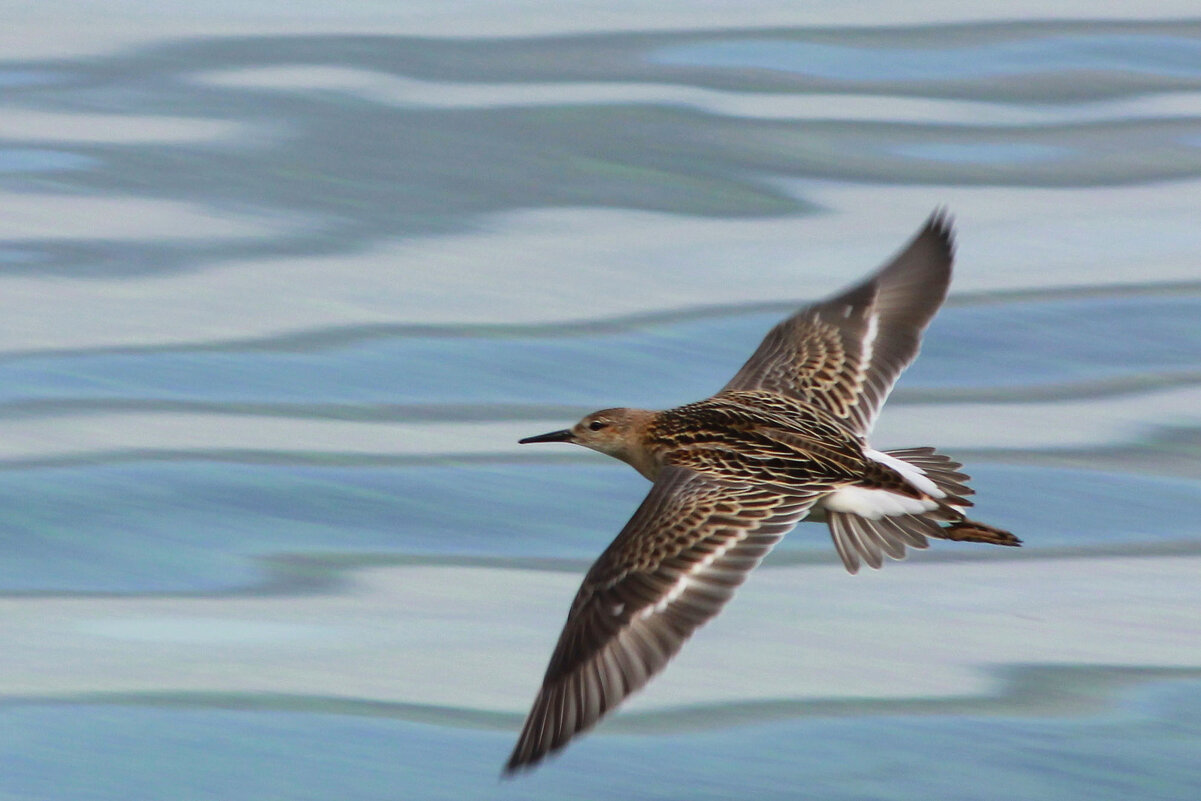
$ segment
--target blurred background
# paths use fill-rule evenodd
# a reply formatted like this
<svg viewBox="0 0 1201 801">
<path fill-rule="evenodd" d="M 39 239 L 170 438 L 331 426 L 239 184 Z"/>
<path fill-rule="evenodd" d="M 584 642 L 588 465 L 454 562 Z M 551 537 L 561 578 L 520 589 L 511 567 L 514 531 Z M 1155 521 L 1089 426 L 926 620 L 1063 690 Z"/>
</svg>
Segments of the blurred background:
<svg viewBox="0 0 1201 801">
<path fill-rule="evenodd" d="M 0 45 L 0 799 L 792 798 L 855 799 L 1193 799 L 1201 774 L 1201 27 L 1193 2 L 1067 4 L 1048 17 L 1046 4 L 697 2 L 273 2 L 162 4 L 64 1 L 9 6 Z M 801 525 L 658 681 L 559 758 L 509 783 L 497 781 L 581 576 L 648 488 L 631 469 L 578 448 L 514 444 L 606 405 L 671 406 L 708 396 L 726 381 L 777 319 L 880 265 L 941 205 L 956 215 L 960 253 L 951 297 L 877 427 L 877 446 L 937 445 L 969 465 L 981 519 L 1016 532 L 1027 546 L 1014 552 L 944 543 L 876 573 L 846 576 L 821 525 Z"/>
</svg>

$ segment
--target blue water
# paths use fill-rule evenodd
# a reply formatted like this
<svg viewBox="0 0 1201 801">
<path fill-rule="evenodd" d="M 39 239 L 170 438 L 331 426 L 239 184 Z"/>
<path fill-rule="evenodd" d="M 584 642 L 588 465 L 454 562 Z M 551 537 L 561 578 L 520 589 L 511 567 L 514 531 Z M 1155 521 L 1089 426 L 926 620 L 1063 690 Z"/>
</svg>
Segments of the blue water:
<svg viewBox="0 0 1201 801">
<path fill-rule="evenodd" d="M 753 794 L 756 798 L 900 799 L 914 796 L 993 800 L 999 786 L 1020 799 L 1192 799 L 1201 774 L 1195 755 L 1201 747 L 1201 687 L 1194 683 L 1154 687 L 1131 696 L 1104 714 L 1065 719 L 1012 716 L 867 717 L 852 719 L 806 719 L 655 736 L 597 734 L 534 774 L 498 783 L 496 768 L 509 747 L 509 732 L 464 730 L 392 720 L 323 714 L 113 706 L 21 706 L 0 708 L 0 760 L 9 797 L 34 799 L 64 794 L 76 799 L 191 799 L 332 798 L 391 799 L 400 796 L 433 799 L 505 798 L 560 799 L 607 797 L 678 799 L 683 786 L 693 798 L 722 799 Z"/>
<path fill-rule="evenodd" d="M 1076 71 L 1146 74 L 1165 77 L 1194 78 L 1201 76 L 1201 43 L 1195 39 L 1171 36 L 1093 35 L 1024 37 L 964 45 L 929 46 L 920 49 L 837 45 L 815 42 L 756 39 L 704 42 L 664 48 L 654 54 L 654 59 L 663 63 L 696 66 L 781 70 L 846 81 L 922 81 L 982 79 L 1043 73 L 1070 73 Z"/>
<path fill-rule="evenodd" d="M 212 627 L 277 623 L 262 603 L 386 604 L 357 582 L 362 567 L 430 569 L 450 600 L 435 612 L 392 606 L 373 635 L 432 631 L 419 656 L 506 668 L 529 621 L 473 585 L 464 563 L 535 586 L 583 573 L 644 495 L 648 484 L 626 466 L 565 447 L 517 449 L 508 434 L 478 454 L 404 449 L 403 433 L 425 425 L 528 422 L 530 435 L 600 406 L 673 406 L 717 391 L 779 318 L 825 290 L 800 282 L 750 304 L 729 293 L 769 250 L 753 224 L 795 221 L 801 261 L 809 228 L 838 221 L 848 241 L 948 202 L 962 220 L 959 280 L 889 405 L 975 419 L 981 444 L 946 449 L 972 473 L 977 516 L 1017 532 L 1026 542 L 1018 555 L 941 542 L 911 562 L 997 567 L 999 583 L 1047 560 L 1077 580 L 1095 565 L 1201 553 L 1201 442 L 1192 390 L 1201 382 L 1201 274 L 1193 186 L 1201 174 L 1201 22 L 1093 22 L 1091 8 L 1057 10 L 1057 21 L 785 28 L 750 14 L 735 27 L 694 32 L 654 11 L 630 33 L 549 34 L 530 7 L 512 8 L 510 28 L 482 38 L 421 35 L 424 4 L 406 5 L 361 36 L 355 15 L 332 6 L 303 36 L 264 31 L 251 1 L 220 36 L 127 21 L 141 41 L 108 41 L 100 28 L 85 55 L 58 41 L 78 9 L 39 11 L 40 48 L 1 59 L 0 140 L 0 248 L 0 631 L 0 800 L 438 798 L 1192 799 L 1201 783 L 1201 691 L 1193 674 L 1164 679 L 1161 668 L 1199 669 L 1193 644 L 1161 607 L 1131 592 L 1127 618 L 1095 620 L 1047 593 L 1045 620 L 1085 620 L 1079 663 L 1034 702 L 883 714 L 866 706 L 837 718 L 798 713 L 736 722 L 701 712 L 702 725 L 642 734 L 604 727 L 537 771 L 502 784 L 496 780 L 536 675 L 486 702 L 448 677 L 445 704 L 491 724 L 417 721 L 258 703 L 275 692 L 368 705 L 402 696 L 414 645 L 379 645 L 386 676 L 364 691 L 353 651 L 339 661 L 297 645 L 282 666 L 269 641 L 201 654 L 172 639 L 105 652 L 86 631 L 192 615 Z M 579 229 L 596 236 L 628 281 L 677 269 L 705 293 L 612 305 L 612 279 Z M 839 571 L 824 525 L 802 525 L 761 568 Z M 1146 648 L 1147 672 L 1074 708 L 1079 672 L 1138 658 L 1157 634 L 1174 648 Z M 788 119 L 771 98 L 816 92 L 822 104 L 874 95 L 860 119 Z M 1115 398 L 1132 410 L 1092 442 L 1060 441 L 1066 415 Z M 729 226 L 734 264 L 710 265 L 680 222 Z M 1040 414 L 1015 448 L 993 447 L 992 403 Z M 256 416 L 285 434 L 244 446 L 208 445 L 204 433 Z M 309 438 L 305 427 L 349 421 L 378 426 L 378 450 Z M 504 645 L 479 652 L 436 638 L 442 624 L 479 617 Z M 388 284 L 413 292 L 382 313 L 354 263 L 377 251 Z M 529 262 L 543 265 L 532 311 L 499 279 Z M 757 643 L 764 666 L 823 645 L 803 624 L 792 643 Z M 372 94 L 277 77 L 304 68 L 385 87 Z M 443 270 L 462 276 L 450 314 L 429 314 Z M 447 104 L 387 96 L 394 79 L 416 79 Z M 927 123 L 890 116 L 911 101 L 933 101 L 945 118 Z M 874 265 L 834 261 L 824 289 L 852 281 Z M 95 129 L 97 116 L 148 118 L 122 134 Z M 535 83 L 527 102 L 487 103 L 489 83 L 517 93 Z M 739 97 L 747 111 L 704 110 L 706 92 Z M 235 701 L 162 700 L 183 687 L 231 696 Z M 853 624 L 874 644 L 905 635 L 865 620 Z M 592 302 L 558 309 L 555 282 L 574 291 Z M 328 278 L 297 270 L 294 260 L 327 259 Z M 1106 115 L 1116 97 L 1154 110 Z M 364 638 L 351 615 L 330 637 Z M 646 220 L 664 220 L 663 242 L 647 241 Z M 103 448 L 70 437 L 100 430 Z M 557 617 L 571 599 L 545 594 Z M 1179 389 L 1176 407 L 1154 393 Z"/>
<path fill-rule="evenodd" d="M 924 160 L 957 163 L 976 163 L 999 164 L 1016 162 L 1039 161 L 1070 158 L 1072 152 L 1064 148 L 1030 143 L 996 142 L 980 142 L 968 144 L 944 143 L 926 143 L 894 146 L 891 151 L 906 157 Z"/>
<path fill-rule="evenodd" d="M 613 321 L 613 333 L 591 333 L 565 324 L 529 334 L 520 328 L 482 333 L 463 331 L 350 333 L 351 342 L 292 347 L 288 341 L 235 343 L 218 350 L 199 348 L 156 348 L 141 352 L 99 350 L 16 357 L 0 362 L 0 415 L 14 403 L 13 413 L 27 414 L 32 401 L 70 401 L 78 408 L 99 401 L 279 404 L 280 413 L 323 415 L 321 404 L 345 405 L 340 414 L 354 416 L 354 405 L 390 404 L 395 418 L 406 419 L 404 404 L 539 404 L 590 407 L 619 404 L 669 406 L 715 392 L 742 363 L 782 312 L 732 310 L 707 314 L 703 319 L 655 322 Z M 1173 297 L 1141 296 L 1067 301 L 988 303 L 979 301 L 945 309 L 933 322 L 921 357 L 905 375 L 902 391 L 923 388 L 1043 386 L 1119 378 L 1147 378 L 1201 369 L 1201 351 L 1196 346 L 1196 320 L 1201 318 L 1201 293 Z"/>
<path fill-rule="evenodd" d="M 271 565 L 262 561 L 274 554 L 314 555 L 316 565 L 329 558 L 331 578 L 341 555 L 381 558 L 405 556 L 481 557 L 502 562 L 526 558 L 589 561 L 608 541 L 646 491 L 645 480 L 615 463 L 546 465 L 512 462 L 460 467 L 425 463 L 406 467 L 253 465 L 217 458 L 211 461 L 155 462 L 139 461 L 0 472 L 0 505 L 8 509 L 0 556 L 7 569 L 0 579 L 0 592 L 223 592 L 254 589 L 272 583 Z M 1088 471 L 985 464 L 973 469 L 975 484 L 989 488 L 975 510 L 984 519 L 1003 518 L 1014 530 L 1038 532 L 1026 545 L 1028 551 L 1201 541 L 1201 525 L 1193 511 L 1201 504 L 1201 486 L 1194 480 Z M 826 527 L 809 523 L 786 538 L 769 564 L 789 554 L 823 554 L 833 563 Z M 972 547 L 945 543 L 937 553 L 972 552 Z M 1099 494 L 1112 498 L 1104 506 L 1089 502 Z"/>
<path fill-rule="evenodd" d="M 93 165 L 96 160 L 69 152 L 41 149 L 2 149 L 0 153 L 0 173 L 33 172 L 52 172 L 85 168 Z"/>
</svg>

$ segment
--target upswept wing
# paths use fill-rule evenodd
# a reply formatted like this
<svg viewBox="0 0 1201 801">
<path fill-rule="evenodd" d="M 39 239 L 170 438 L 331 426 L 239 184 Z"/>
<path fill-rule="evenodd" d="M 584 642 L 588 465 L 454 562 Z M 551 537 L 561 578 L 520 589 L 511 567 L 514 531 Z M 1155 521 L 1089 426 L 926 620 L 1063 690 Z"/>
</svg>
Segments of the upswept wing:
<svg viewBox="0 0 1201 801">
<path fill-rule="evenodd" d="M 625 528 L 590 569 L 574 601 L 539 692 L 508 763 L 506 773 L 535 764 L 547 754 L 564 746 L 574 735 L 589 728 L 665 666 L 697 627 L 716 615 L 770 548 L 806 514 L 817 497 L 802 489 L 788 496 L 745 484 L 730 483 L 681 467 L 666 467 Z"/>
<path fill-rule="evenodd" d="M 766 389 L 795 397 L 820 407 L 845 421 L 855 434 L 866 435 L 901 372 L 917 357 L 923 332 L 945 298 L 950 281 L 954 247 L 951 219 L 937 211 L 917 234 L 889 263 L 868 279 L 834 297 L 804 309 L 774 327 L 724 390 Z"/>
</svg>

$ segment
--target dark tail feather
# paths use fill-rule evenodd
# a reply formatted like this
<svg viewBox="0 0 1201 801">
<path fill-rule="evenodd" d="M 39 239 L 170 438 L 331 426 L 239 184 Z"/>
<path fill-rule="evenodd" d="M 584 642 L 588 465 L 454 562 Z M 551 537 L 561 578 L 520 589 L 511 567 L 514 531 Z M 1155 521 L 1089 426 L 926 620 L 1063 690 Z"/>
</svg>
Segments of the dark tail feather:
<svg viewBox="0 0 1201 801">
<path fill-rule="evenodd" d="M 935 512 L 924 515 L 904 515 L 884 517 L 874 520 L 847 513 L 829 512 L 827 521 L 835 548 L 849 573 L 857 573 L 862 562 L 875 569 L 882 567 L 884 554 L 894 559 L 904 559 L 906 548 L 923 549 L 928 547 L 928 538 L 1016 547 L 1022 545 L 1021 540 L 1011 533 L 964 517 L 947 506 L 943 520 L 950 518 L 954 521 L 944 526 L 938 524 Z"/>
<path fill-rule="evenodd" d="M 943 539 L 954 541 L 971 542 L 1017 547 L 1021 545 L 1022 541 L 1010 532 L 968 519 L 964 518 L 941 528 L 939 534 L 935 535 Z"/>
</svg>

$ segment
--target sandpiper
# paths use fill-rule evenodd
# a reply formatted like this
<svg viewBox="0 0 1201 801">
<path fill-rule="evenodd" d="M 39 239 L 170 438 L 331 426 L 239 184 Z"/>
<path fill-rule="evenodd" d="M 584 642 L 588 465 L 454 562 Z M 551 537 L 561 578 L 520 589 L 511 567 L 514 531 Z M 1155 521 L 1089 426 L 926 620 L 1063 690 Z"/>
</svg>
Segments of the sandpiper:
<svg viewBox="0 0 1201 801">
<path fill-rule="evenodd" d="M 591 413 L 571 428 L 522 439 L 520 443 L 571 442 L 627 461 L 654 484 L 639 509 L 588 572 L 574 600 L 543 681 L 504 772 L 532 766 L 594 724 L 666 665 L 696 628 L 715 615 L 769 550 L 803 518 L 825 520 L 845 568 L 855 574 L 862 562 L 879 569 L 885 556 L 903 559 L 906 547 L 925 549 L 932 538 L 1018 546 L 1021 541 L 1010 533 L 966 518 L 969 490 L 960 464 L 928 447 L 881 452 L 870 448 L 866 437 L 900 373 L 917 356 L 922 333 L 947 295 L 954 250 L 951 220 L 936 211 L 908 244 L 873 276 L 832 298 L 803 309 L 776 326 L 729 383 L 712 398 L 665 411 L 614 408 Z"/>
</svg>

